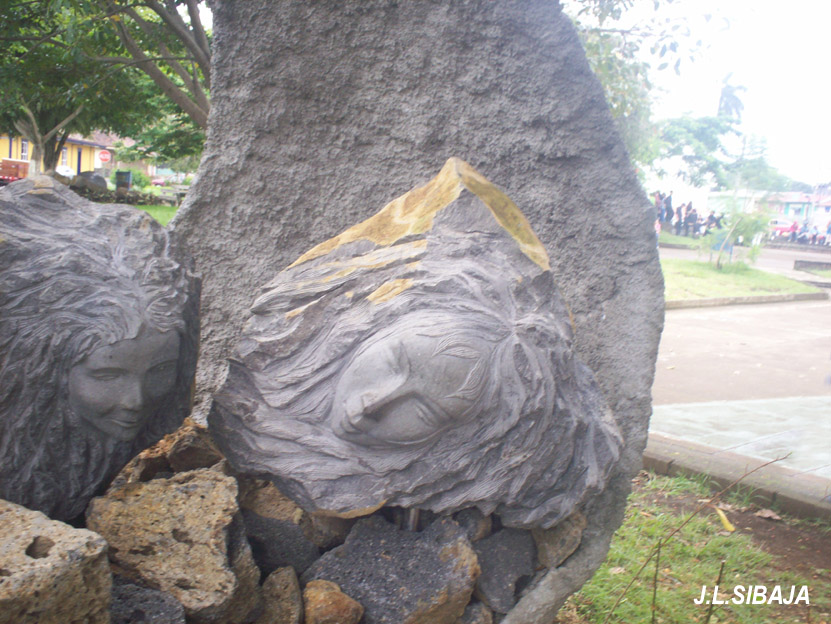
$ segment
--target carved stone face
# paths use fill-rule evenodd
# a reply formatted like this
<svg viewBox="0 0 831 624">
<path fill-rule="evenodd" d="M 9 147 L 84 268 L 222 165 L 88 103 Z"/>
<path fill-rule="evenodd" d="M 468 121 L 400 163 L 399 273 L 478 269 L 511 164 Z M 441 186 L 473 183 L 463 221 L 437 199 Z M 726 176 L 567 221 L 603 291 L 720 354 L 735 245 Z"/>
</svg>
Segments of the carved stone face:
<svg viewBox="0 0 831 624">
<path fill-rule="evenodd" d="M 175 387 L 180 341 L 178 333 L 174 331 L 161 332 L 145 328 L 136 338 L 120 341 L 97 349 L 69 370 L 69 400 L 71 409 L 88 425 L 109 436 L 122 441 L 128 441 L 135 438 L 162 401 Z"/>
<path fill-rule="evenodd" d="M 430 335 L 413 324 L 399 322 L 393 330 L 372 338 L 358 351 L 344 370 L 337 384 L 331 414 L 331 426 L 339 438 L 364 445 L 375 446 L 417 445 L 430 440 L 446 429 L 465 422 L 481 388 L 481 375 L 485 368 L 483 346 L 460 344 L 450 339 Z"/>
</svg>

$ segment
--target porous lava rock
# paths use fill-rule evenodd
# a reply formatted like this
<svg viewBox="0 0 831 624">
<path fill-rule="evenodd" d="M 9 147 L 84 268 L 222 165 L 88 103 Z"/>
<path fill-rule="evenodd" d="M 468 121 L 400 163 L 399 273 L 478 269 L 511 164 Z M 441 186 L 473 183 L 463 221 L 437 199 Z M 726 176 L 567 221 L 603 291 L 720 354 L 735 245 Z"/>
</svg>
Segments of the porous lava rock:
<svg viewBox="0 0 831 624">
<path fill-rule="evenodd" d="M 140 586 L 116 575 L 113 580 L 113 585 L 111 611 L 111 624 L 185 624 L 186 620 L 184 607 L 169 593 L 154 589 Z"/>
<path fill-rule="evenodd" d="M 456 624 L 493 624 L 493 613 L 487 606 L 480 602 L 474 601 L 467 606 L 463 614 Z"/>
<path fill-rule="evenodd" d="M 303 624 L 304 618 L 303 598 L 296 573 L 292 567 L 284 567 L 276 570 L 268 575 L 262 586 L 264 610 L 254 624 Z"/>
<path fill-rule="evenodd" d="M 74 528 L 61 522 L 51 520 L 43 514 L 0 499 L 0 611 L 0 624 L 66 624 L 70 622 L 84 622 L 88 624 L 110 624 L 109 614 L 112 579 L 107 558 L 107 544 L 103 538 L 90 530 Z"/>
<path fill-rule="evenodd" d="M 321 580 L 313 580 L 308 583 L 303 591 L 303 595 L 305 614 L 305 624 L 359 624 L 365 610 L 359 603 L 341 591 L 338 585 L 329 581 Z"/>
<path fill-rule="evenodd" d="M 344 544 L 323 555 L 301 578 L 304 583 L 319 579 L 334 582 L 348 595 L 358 601 L 365 609 L 364 624 L 454 624 L 469 603 L 479 568 L 476 556 L 465 534 L 455 522 L 449 519 L 438 520 L 421 532 L 402 531 L 377 515 L 358 521 Z"/>
<path fill-rule="evenodd" d="M 531 580 L 536 570 L 536 549 L 530 531 L 509 528 L 498 531 L 492 535 L 475 543 L 474 547 L 481 570 L 481 574 L 477 580 L 475 591 L 477 597 L 495 612 L 506 614 L 516 604 L 518 584 L 523 579 Z"/>
<path fill-rule="evenodd" d="M 104 536 L 110 546 L 109 555 L 116 571 L 126 577 L 170 593 L 183 605 L 190 621 L 215 624 L 233 624 L 246 622 L 249 614 L 259 609 L 259 571 L 254 564 L 239 515 L 236 480 L 211 469 L 200 469 L 142 483 L 133 483 L 111 489 L 105 496 L 94 499 L 87 510 L 87 525 Z"/>
<path fill-rule="evenodd" d="M 532 529 L 532 535 L 536 545 L 538 562 L 543 566 L 549 568 L 555 568 L 559 566 L 576 551 L 582 540 L 583 532 L 588 524 L 586 518 L 579 510 L 551 529 Z"/>
</svg>

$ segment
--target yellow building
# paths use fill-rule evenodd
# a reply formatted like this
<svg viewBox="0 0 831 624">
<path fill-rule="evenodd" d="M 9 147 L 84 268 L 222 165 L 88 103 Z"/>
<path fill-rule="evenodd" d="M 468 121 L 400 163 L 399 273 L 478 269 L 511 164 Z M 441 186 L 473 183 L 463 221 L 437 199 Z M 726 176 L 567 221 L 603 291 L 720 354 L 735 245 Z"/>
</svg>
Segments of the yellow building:
<svg viewBox="0 0 831 624">
<path fill-rule="evenodd" d="M 100 169 L 105 166 L 99 158 L 99 154 L 110 146 L 75 135 L 71 135 L 67 140 L 56 167 L 67 167 L 73 175 L 78 173 Z M 21 161 L 31 161 L 32 155 L 32 146 L 29 141 L 21 137 L 15 137 L 8 135 L 0 135 L 0 158 Z M 34 173 L 34 166 L 31 162 L 29 171 Z"/>
</svg>

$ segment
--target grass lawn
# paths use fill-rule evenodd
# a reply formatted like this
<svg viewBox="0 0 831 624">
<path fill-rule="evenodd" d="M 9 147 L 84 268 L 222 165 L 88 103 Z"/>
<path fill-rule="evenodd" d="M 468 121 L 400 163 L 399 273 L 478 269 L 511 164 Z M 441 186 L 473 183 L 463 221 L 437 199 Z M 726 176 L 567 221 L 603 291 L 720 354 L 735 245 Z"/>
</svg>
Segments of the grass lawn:
<svg viewBox="0 0 831 624">
<path fill-rule="evenodd" d="M 698 239 L 695 240 L 689 237 L 681 236 L 677 236 L 668 232 L 661 231 L 658 239 L 659 243 L 667 244 L 680 245 L 693 249 L 698 247 Z"/>
<path fill-rule="evenodd" d="M 831 270 L 814 270 L 810 272 L 818 276 L 826 278 L 831 278 Z"/>
<path fill-rule="evenodd" d="M 733 598 L 734 586 L 764 585 L 769 595 L 777 583 L 788 599 L 792 585 L 808 586 L 811 613 L 805 605 L 755 604 L 727 604 L 715 606 L 710 623 L 777 624 L 788 622 L 825 622 L 831 606 L 831 570 L 809 551 L 802 557 L 781 557 L 775 549 L 785 541 L 792 540 L 797 549 L 801 543 L 807 550 L 826 549 L 823 544 L 831 538 L 831 527 L 824 523 L 807 526 L 803 522 L 786 518 L 778 521 L 763 520 L 755 516 L 755 508 L 742 506 L 743 500 L 728 497 L 727 503 L 717 503 L 737 530 L 730 533 L 710 508 L 696 516 L 677 534 L 662 544 L 656 584 L 654 559 L 643 571 L 615 610 L 608 622 L 632 624 L 649 623 L 652 616 L 653 589 L 657 588 L 655 598 L 657 621 L 663 624 L 683 624 L 706 621 L 708 604 L 695 605 L 705 584 L 710 597 L 718 578 L 721 561 L 726 562 L 718 593 L 720 599 Z M 711 497 L 710 490 L 702 479 L 671 478 L 642 473 L 635 481 L 623 524 L 614 536 L 608 557 L 590 581 L 566 603 L 557 620 L 564 624 L 601 624 L 622 592 L 656 545 L 687 518 L 700 500 Z M 776 525 L 777 535 L 760 539 L 765 533 L 766 523 Z M 828 552 L 816 553 L 825 558 Z"/>
<path fill-rule="evenodd" d="M 736 297 L 773 294 L 818 292 L 817 288 L 781 276 L 751 268 L 740 262 L 731 263 L 718 270 L 712 263 L 677 259 L 663 259 L 661 263 L 665 281 L 665 297 L 667 301 L 706 298 Z"/>
<path fill-rule="evenodd" d="M 175 214 L 178 208 L 176 206 L 164 205 L 141 205 L 136 207 L 147 212 L 162 225 L 165 227 Z"/>
</svg>

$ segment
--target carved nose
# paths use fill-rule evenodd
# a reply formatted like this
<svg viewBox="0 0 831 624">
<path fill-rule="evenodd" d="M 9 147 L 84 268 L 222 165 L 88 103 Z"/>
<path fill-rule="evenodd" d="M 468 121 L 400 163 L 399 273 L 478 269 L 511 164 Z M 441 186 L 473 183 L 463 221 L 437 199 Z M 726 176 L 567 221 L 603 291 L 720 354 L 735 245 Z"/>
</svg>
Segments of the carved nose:
<svg viewBox="0 0 831 624">
<path fill-rule="evenodd" d="M 139 411 L 142 409 L 144 402 L 144 398 L 141 384 L 139 380 L 129 380 L 122 389 L 122 394 L 120 403 L 123 408 L 132 411 Z"/>
</svg>

